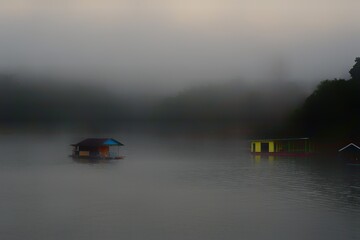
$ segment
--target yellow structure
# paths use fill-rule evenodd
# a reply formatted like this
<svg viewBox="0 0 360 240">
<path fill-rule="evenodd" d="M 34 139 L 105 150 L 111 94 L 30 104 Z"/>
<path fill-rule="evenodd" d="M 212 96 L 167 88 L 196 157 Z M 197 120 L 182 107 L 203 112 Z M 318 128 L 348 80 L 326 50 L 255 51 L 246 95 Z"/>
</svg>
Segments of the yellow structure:
<svg viewBox="0 0 360 240">
<path fill-rule="evenodd" d="M 310 138 L 293 138 L 291 139 L 272 139 L 252 140 L 251 143 L 251 152 L 254 153 L 308 153 L 313 152 L 313 147 L 309 139 Z"/>
<path fill-rule="evenodd" d="M 258 140 L 256 141 L 252 141 L 251 146 L 251 152 L 257 153 L 266 152 L 272 153 L 275 152 L 275 145 L 274 141 L 264 140 Z"/>
</svg>

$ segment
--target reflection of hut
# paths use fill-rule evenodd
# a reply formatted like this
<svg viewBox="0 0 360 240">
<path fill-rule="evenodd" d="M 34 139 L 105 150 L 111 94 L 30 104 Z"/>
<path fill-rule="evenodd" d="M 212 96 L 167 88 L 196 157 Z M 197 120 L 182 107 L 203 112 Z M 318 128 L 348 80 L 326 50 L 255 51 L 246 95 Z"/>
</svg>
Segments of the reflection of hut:
<svg viewBox="0 0 360 240">
<path fill-rule="evenodd" d="M 338 151 L 343 158 L 347 161 L 352 162 L 350 163 L 355 163 L 360 164 L 360 146 L 357 145 L 353 143 L 351 143 L 349 144 L 338 150 Z"/>
<path fill-rule="evenodd" d="M 72 156 L 78 158 L 93 158 L 102 159 L 100 158 L 115 159 L 122 158 L 120 155 L 119 150 L 120 146 L 123 146 L 123 144 L 116 140 L 111 138 L 88 138 L 76 144 L 72 144 L 73 148 L 73 152 Z"/>
<path fill-rule="evenodd" d="M 290 138 L 286 139 L 269 139 L 251 140 L 251 153 L 266 154 L 305 154 L 312 153 L 314 149 L 312 144 L 309 138 Z"/>
</svg>

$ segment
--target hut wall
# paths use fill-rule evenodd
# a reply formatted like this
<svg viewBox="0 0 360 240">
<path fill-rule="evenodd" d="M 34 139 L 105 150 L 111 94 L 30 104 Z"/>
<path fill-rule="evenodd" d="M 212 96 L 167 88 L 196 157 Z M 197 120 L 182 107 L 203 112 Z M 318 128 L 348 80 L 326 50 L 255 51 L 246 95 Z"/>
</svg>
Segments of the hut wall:
<svg viewBox="0 0 360 240">
<path fill-rule="evenodd" d="M 86 157 L 90 156 L 90 152 L 88 151 L 79 151 L 79 156 L 82 157 Z"/>
<path fill-rule="evenodd" d="M 119 146 L 110 146 L 109 149 L 109 156 L 112 157 L 117 157 L 119 154 Z"/>
<path fill-rule="evenodd" d="M 275 151 L 274 143 L 275 142 L 271 141 L 269 143 L 269 152 L 272 153 Z"/>
<path fill-rule="evenodd" d="M 258 142 L 252 142 L 251 147 L 251 152 L 260 153 L 261 151 L 261 142 L 257 141 Z"/>
<path fill-rule="evenodd" d="M 274 141 L 256 141 L 251 143 L 251 152 L 258 153 L 271 153 L 275 152 L 275 145 Z M 262 146 L 263 144 L 263 148 Z"/>
<path fill-rule="evenodd" d="M 107 146 L 102 146 L 98 148 L 98 150 L 101 156 L 104 157 L 108 157 L 109 155 L 109 147 Z"/>
</svg>

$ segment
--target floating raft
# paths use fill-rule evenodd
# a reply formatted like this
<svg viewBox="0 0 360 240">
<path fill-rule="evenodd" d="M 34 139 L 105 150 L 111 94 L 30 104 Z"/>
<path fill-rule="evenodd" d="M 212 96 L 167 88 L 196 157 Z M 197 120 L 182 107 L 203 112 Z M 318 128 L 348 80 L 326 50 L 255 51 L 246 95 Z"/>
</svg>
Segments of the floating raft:
<svg viewBox="0 0 360 240">
<path fill-rule="evenodd" d="M 79 159 L 109 159 L 107 160 L 114 159 L 122 159 L 125 157 L 120 155 L 120 147 L 125 145 L 120 142 L 112 138 L 88 138 L 76 144 L 70 144 L 73 148 L 72 152 L 71 157 Z"/>
<path fill-rule="evenodd" d="M 312 143 L 309 138 L 287 138 L 285 139 L 265 139 L 251 140 L 251 153 L 256 154 L 266 155 L 289 156 L 306 156 L 314 154 L 314 147 Z"/>
<path fill-rule="evenodd" d="M 69 156 L 75 159 L 82 159 L 97 160 L 120 160 L 125 158 L 125 156 L 121 156 L 109 157 L 97 157 L 85 156 L 81 156 L 71 155 Z"/>
</svg>

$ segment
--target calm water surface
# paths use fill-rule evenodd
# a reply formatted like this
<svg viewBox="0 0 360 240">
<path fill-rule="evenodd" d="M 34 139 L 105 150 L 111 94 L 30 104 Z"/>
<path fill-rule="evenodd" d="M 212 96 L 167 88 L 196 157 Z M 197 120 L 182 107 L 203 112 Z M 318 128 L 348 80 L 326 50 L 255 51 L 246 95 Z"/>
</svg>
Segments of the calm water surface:
<svg viewBox="0 0 360 240">
<path fill-rule="evenodd" d="M 0 135 L 0 240 L 53 239 L 89 240 L 94 239 L 182 239 L 206 240 L 217 239 L 302 239 L 360 239 L 360 167 L 348 167 L 333 160 L 304 158 L 292 159 L 254 159 L 249 155 L 246 142 L 234 139 L 214 138 L 193 138 L 147 132 L 127 131 L 110 135 L 126 144 L 122 151 L 127 159 L 100 162 L 75 161 L 67 156 L 72 149 L 68 145 L 94 135 L 76 134 L 69 131 L 61 133 L 4 133 Z"/>
</svg>

